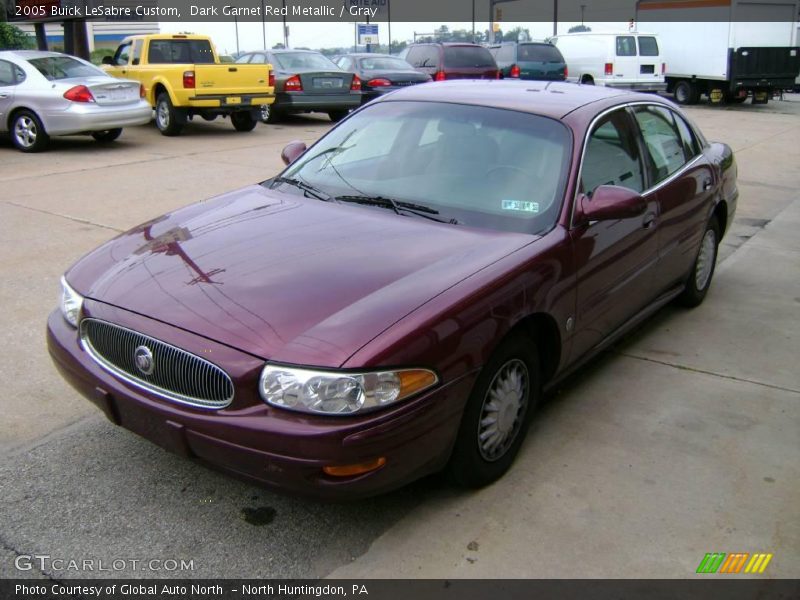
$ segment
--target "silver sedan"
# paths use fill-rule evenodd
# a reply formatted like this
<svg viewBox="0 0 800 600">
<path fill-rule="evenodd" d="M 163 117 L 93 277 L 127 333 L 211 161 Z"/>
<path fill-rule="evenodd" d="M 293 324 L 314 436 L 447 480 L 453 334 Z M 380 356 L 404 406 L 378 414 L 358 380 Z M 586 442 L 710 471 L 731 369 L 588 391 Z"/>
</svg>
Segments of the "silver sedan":
<svg viewBox="0 0 800 600">
<path fill-rule="evenodd" d="M 147 124 L 152 119 L 152 109 L 142 96 L 140 83 L 134 81 L 113 78 L 92 64 L 75 57 L 59 53 L 38 51 L 0 51 L 0 132 L 9 131 L 13 144 L 22 152 L 36 152 L 45 149 L 51 136 L 90 134 L 99 142 L 111 142 L 120 136 L 123 127 Z"/>
</svg>

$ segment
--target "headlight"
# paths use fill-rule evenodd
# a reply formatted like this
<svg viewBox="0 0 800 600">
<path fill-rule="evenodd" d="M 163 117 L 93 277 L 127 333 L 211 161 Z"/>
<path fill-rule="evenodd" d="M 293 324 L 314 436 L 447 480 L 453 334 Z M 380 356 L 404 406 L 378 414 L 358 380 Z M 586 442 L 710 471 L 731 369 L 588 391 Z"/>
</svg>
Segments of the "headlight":
<svg viewBox="0 0 800 600">
<path fill-rule="evenodd" d="M 65 320 L 72 326 L 77 328 L 83 303 L 83 297 L 70 287 L 63 276 L 61 279 L 61 291 L 60 310 Z"/>
<path fill-rule="evenodd" d="M 264 401 L 271 405 L 304 412 L 334 415 L 344 415 L 367 411 L 386 406 L 429 388 L 437 383 L 438 379 L 434 372 L 422 369 L 412 369 L 358 373 L 320 371 L 289 367 L 267 365 L 261 374 L 259 390 Z"/>
</svg>

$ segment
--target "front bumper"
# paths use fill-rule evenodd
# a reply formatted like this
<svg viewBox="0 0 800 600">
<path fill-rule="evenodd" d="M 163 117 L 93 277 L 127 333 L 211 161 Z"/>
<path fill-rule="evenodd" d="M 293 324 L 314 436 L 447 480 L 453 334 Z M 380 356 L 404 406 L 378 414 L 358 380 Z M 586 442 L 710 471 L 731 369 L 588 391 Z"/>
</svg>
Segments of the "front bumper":
<svg viewBox="0 0 800 600">
<path fill-rule="evenodd" d="M 153 112 L 151 106 L 145 100 L 141 100 L 135 104 L 123 107 L 117 106 L 104 106 L 93 103 L 71 103 L 68 109 L 60 111 L 45 112 L 41 115 L 44 122 L 45 129 L 49 135 L 68 135 L 87 132 L 98 131 L 143 125 L 150 122 Z"/>
<path fill-rule="evenodd" d="M 100 408 L 110 420 L 168 450 L 254 482 L 293 493 L 330 499 L 360 498 L 386 492 L 441 469 L 449 458 L 464 407 L 476 375 L 472 373 L 395 407 L 357 417 L 319 417 L 277 409 L 259 401 L 256 382 L 265 361 L 205 339 L 110 306 L 86 300 L 86 313 L 139 331 L 195 353 L 213 356 L 218 365 L 226 367 L 236 386 L 236 397 L 228 409 L 208 410 L 176 404 L 114 376 L 99 366 L 82 348 L 76 331 L 65 323 L 58 309 L 48 319 L 48 348 L 59 372 L 72 386 Z M 378 470 L 354 477 L 331 477 L 322 472 L 322 466 L 355 464 L 373 460 L 385 456 L 386 464 Z"/>
</svg>

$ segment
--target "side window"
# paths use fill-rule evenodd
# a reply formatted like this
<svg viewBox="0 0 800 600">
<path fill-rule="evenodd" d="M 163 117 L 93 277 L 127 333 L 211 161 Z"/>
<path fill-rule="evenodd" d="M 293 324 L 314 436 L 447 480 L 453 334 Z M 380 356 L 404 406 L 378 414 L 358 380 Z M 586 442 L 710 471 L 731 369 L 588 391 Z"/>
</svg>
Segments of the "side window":
<svg viewBox="0 0 800 600">
<path fill-rule="evenodd" d="M 114 59 L 114 64 L 121 66 L 129 64 L 129 57 L 131 49 L 131 44 L 127 43 L 119 46 L 115 54 Z"/>
<path fill-rule="evenodd" d="M 641 106 L 635 108 L 634 114 L 643 138 L 653 169 L 653 183 L 658 183 L 681 168 L 686 161 L 683 144 L 671 113 L 668 109 L 654 106 Z"/>
<path fill-rule="evenodd" d="M 636 44 L 636 40 L 634 36 L 618 36 L 616 39 L 616 56 L 637 56 Z"/>
<path fill-rule="evenodd" d="M 684 150 L 684 154 L 687 160 L 688 160 L 700 153 L 700 145 L 692 129 L 684 119 L 679 115 L 672 113 L 679 132 Z"/>
<path fill-rule="evenodd" d="M 340 61 L 339 65 L 343 70 L 350 71 L 354 69 L 354 67 L 352 59 L 346 57 L 342 57 Z"/>
<path fill-rule="evenodd" d="M 0 86 L 12 86 L 17 84 L 24 80 L 25 76 L 21 69 L 12 63 L 4 60 L 0 60 Z"/>
<path fill-rule="evenodd" d="M 133 46 L 132 60 L 131 65 L 139 65 L 140 63 L 142 48 L 143 44 L 142 40 L 135 40 Z"/>
<path fill-rule="evenodd" d="M 631 129 L 629 117 L 625 109 L 619 109 L 604 117 L 591 132 L 584 156 L 581 173 L 581 190 L 590 196 L 599 185 L 615 185 L 625 187 L 641 193 L 644 188 L 644 170 L 635 137 Z"/>
</svg>

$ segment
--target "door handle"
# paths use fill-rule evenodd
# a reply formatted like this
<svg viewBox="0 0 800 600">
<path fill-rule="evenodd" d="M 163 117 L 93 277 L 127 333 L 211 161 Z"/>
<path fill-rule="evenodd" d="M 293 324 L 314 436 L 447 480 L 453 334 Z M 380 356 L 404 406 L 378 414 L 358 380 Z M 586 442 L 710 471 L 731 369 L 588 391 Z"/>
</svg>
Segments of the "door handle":
<svg viewBox="0 0 800 600">
<path fill-rule="evenodd" d="M 642 225 L 644 229 L 650 229 L 656 224 L 657 220 L 657 215 L 653 212 L 648 212 L 643 218 Z"/>
<path fill-rule="evenodd" d="M 9 94 L 5 93 L 0 93 L 0 99 L 5 99 L 9 97 Z"/>
<path fill-rule="evenodd" d="M 709 178 L 703 181 L 703 191 L 707 191 L 711 189 L 713 186 L 713 182 L 711 178 Z"/>
</svg>

